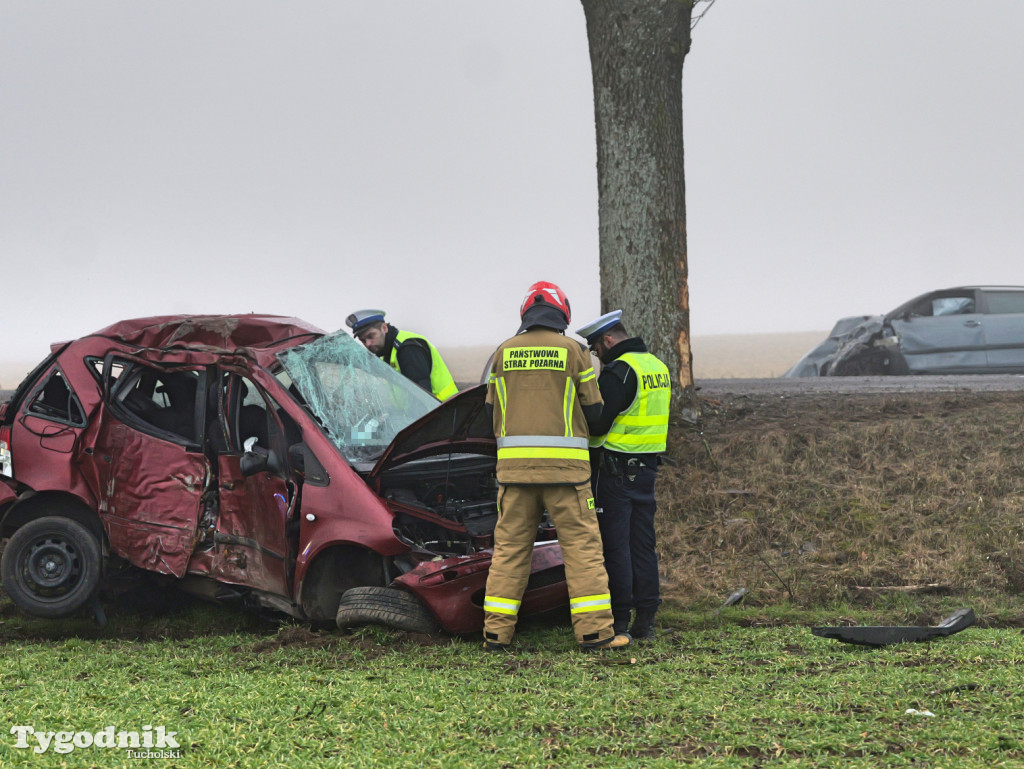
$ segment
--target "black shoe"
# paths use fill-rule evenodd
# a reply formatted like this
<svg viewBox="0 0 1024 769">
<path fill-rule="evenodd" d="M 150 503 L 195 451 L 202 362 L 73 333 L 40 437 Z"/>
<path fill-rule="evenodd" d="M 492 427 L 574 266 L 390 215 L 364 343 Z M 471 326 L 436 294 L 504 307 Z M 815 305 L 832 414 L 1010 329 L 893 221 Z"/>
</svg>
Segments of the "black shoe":
<svg viewBox="0 0 1024 769">
<path fill-rule="evenodd" d="M 507 643 L 502 643 L 486 640 L 483 643 L 483 649 L 488 652 L 507 652 L 511 650 L 511 645 Z"/>
<path fill-rule="evenodd" d="M 635 622 L 629 633 L 637 642 L 643 642 L 650 641 L 655 639 L 655 631 L 653 625 L 640 626 Z"/>
<path fill-rule="evenodd" d="M 638 610 L 632 626 L 629 631 L 630 635 L 637 641 L 648 641 L 655 639 L 654 622 L 655 611 L 648 611 Z"/>
</svg>

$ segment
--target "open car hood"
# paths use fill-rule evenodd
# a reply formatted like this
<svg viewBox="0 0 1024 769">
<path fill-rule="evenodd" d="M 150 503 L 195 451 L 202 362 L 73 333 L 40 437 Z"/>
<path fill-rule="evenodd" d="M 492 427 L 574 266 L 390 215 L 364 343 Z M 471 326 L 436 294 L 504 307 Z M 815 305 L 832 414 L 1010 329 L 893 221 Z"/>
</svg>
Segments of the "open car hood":
<svg viewBox="0 0 1024 769">
<path fill-rule="evenodd" d="M 496 455 L 496 442 L 491 421 L 485 408 L 486 385 L 479 385 L 454 396 L 441 404 L 435 409 L 399 432 L 378 460 L 369 477 L 376 478 L 389 469 L 413 460 L 447 453 L 468 453 Z"/>
</svg>

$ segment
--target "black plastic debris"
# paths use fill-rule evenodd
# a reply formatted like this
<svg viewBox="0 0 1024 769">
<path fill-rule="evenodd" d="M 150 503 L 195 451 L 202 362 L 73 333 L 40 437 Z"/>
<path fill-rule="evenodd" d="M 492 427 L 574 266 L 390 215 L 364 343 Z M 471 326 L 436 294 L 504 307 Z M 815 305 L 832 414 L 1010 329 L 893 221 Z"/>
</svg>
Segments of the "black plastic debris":
<svg viewBox="0 0 1024 769">
<path fill-rule="evenodd" d="M 944 636 L 948 636 L 959 632 L 974 624 L 975 616 L 972 609 L 962 608 L 951 614 L 935 626 L 861 626 L 839 627 L 815 627 L 811 629 L 813 635 L 853 644 L 873 646 L 883 646 L 899 643 L 925 641 Z"/>
</svg>

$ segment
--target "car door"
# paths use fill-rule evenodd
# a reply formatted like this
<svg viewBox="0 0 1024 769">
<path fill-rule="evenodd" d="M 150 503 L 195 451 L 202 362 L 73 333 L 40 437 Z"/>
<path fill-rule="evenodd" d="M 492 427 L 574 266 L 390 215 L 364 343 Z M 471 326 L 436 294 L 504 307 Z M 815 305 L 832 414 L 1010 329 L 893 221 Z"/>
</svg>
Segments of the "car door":
<svg viewBox="0 0 1024 769">
<path fill-rule="evenodd" d="M 986 312 L 982 320 L 985 327 L 988 369 L 992 373 L 1018 373 L 1024 371 L 1024 289 L 1001 289 L 993 288 L 982 292 Z"/>
<path fill-rule="evenodd" d="M 918 299 L 905 311 L 889 320 L 900 341 L 900 346 L 911 374 L 969 373 L 985 373 L 987 364 L 985 327 L 975 290 L 959 290 L 934 292 Z"/>
<path fill-rule="evenodd" d="M 59 364 L 54 363 L 39 376 L 26 395 L 17 418 L 11 425 L 14 471 L 19 482 L 37 490 L 76 491 L 76 476 L 71 461 L 74 450 L 87 425 L 85 412 L 78 397 Z"/>
<path fill-rule="evenodd" d="M 104 363 L 104 397 L 82 443 L 85 447 L 79 459 L 86 479 L 97 499 L 99 515 L 107 533 L 111 550 L 137 567 L 182 578 L 196 543 L 198 523 L 204 504 L 204 493 L 211 478 L 210 465 L 202 449 L 206 371 L 198 367 L 162 368 L 110 357 Z M 115 380 L 110 372 L 118 366 L 120 374 Z"/>
<path fill-rule="evenodd" d="M 218 375 L 217 391 L 218 414 L 208 432 L 218 437 L 211 442 L 217 464 L 219 511 L 215 526 L 213 556 L 209 575 L 223 582 L 243 585 L 284 596 L 290 596 L 298 538 L 297 497 L 287 464 L 287 442 L 281 414 L 274 401 L 249 378 L 237 373 L 225 372 Z"/>
</svg>

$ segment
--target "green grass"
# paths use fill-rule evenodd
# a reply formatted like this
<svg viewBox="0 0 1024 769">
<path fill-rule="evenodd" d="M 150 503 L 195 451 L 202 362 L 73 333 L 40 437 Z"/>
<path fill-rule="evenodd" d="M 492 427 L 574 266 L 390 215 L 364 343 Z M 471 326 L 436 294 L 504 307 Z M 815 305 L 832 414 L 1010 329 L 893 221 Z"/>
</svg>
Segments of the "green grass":
<svg viewBox="0 0 1024 769">
<path fill-rule="evenodd" d="M 673 432 L 673 464 L 661 469 L 659 547 L 666 603 L 658 642 L 615 656 L 583 655 L 576 648 L 569 628 L 534 623 L 520 629 L 515 654 L 484 654 L 477 639 L 428 639 L 368 628 L 349 635 L 270 625 L 224 609 L 186 604 L 165 615 L 140 615 L 109 605 L 110 622 L 101 629 L 88 620 L 51 623 L 27 619 L 0 593 L 0 696 L 8 726 L 0 734 L 0 766 L 138 766 L 122 751 L 87 747 L 66 755 L 14 749 L 13 724 L 47 731 L 141 730 L 146 724 L 177 732 L 181 755 L 162 765 L 181 767 L 628 767 L 1024 767 L 1024 635 L 1024 556 L 1019 501 L 1024 493 L 1024 456 L 1018 446 L 1024 418 L 1017 394 L 830 398 L 736 398 L 709 410 L 701 432 Z M 810 635 L 815 624 L 933 624 L 959 607 L 974 608 L 978 626 L 932 643 L 873 649 L 846 646 Z M 750 589 L 744 604 L 715 613 L 726 596 L 740 586 Z M 932 593 L 906 593 L 893 588 L 938 584 Z"/>
<path fill-rule="evenodd" d="M 133 766 L 139 761 L 116 749 L 86 748 L 64 755 L 15 749 L 10 725 L 30 725 L 41 731 L 98 731 L 109 724 L 128 730 L 160 725 L 177 733 L 181 757 L 166 760 L 171 766 L 364 767 L 609 767 L 902 766 L 983 767 L 1024 765 L 1024 687 L 1019 686 L 1024 640 L 1017 629 L 973 629 L 930 643 L 870 650 L 813 637 L 792 612 L 774 618 L 759 608 L 729 607 L 721 615 L 669 613 L 658 641 L 625 653 L 598 655 L 578 652 L 568 628 L 534 623 L 521 631 L 514 654 L 485 654 L 475 638 L 433 640 L 368 627 L 350 635 L 260 625 L 223 609 L 196 606 L 169 620 L 118 615 L 102 630 L 84 619 L 58 626 L 5 612 L 0 625 L 0 694 L 9 725 L 0 736 L 0 766 Z M 934 717 L 906 714 L 907 708 L 932 711 Z"/>
</svg>

